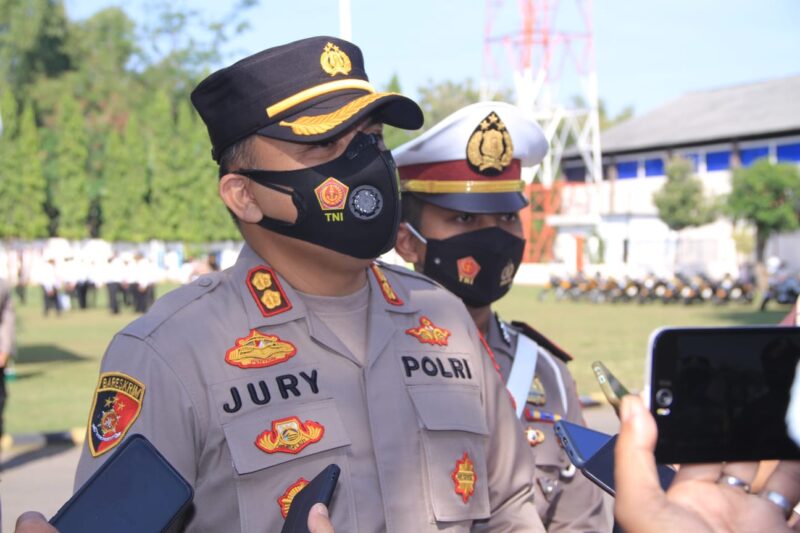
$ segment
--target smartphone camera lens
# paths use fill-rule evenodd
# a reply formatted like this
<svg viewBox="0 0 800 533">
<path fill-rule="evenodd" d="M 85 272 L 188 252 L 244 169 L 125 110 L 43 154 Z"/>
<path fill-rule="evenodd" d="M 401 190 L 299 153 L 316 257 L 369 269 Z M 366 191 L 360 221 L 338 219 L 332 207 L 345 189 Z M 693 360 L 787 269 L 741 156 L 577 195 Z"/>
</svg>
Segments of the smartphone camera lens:
<svg viewBox="0 0 800 533">
<path fill-rule="evenodd" d="M 668 407 L 672 404 L 673 400 L 673 395 L 671 390 L 664 388 L 657 390 L 655 397 L 656 402 L 658 406 L 664 407 Z"/>
</svg>

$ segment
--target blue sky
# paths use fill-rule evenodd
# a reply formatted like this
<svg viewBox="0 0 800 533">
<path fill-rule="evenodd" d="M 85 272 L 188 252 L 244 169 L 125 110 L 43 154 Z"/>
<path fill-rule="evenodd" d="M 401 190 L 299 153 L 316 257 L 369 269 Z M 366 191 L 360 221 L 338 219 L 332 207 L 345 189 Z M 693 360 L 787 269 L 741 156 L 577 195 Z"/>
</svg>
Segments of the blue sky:
<svg viewBox="0 0 800 533">
<path fill-rule="evenodd" d="M 613 115 L 627 105 L 633 105 L 637 115 L 688 92 L 800 74 L 800 0 L 594 0 L 595 55 L 600 95 Z M 367 70 L 373 83 L 382 87 L 397 72 L 405 93 L 416 97 L 418 87 L 430 81 L 480 79 L 482 74 L 485 0 L 407 0 L 401 1 L 351 0 L 353 41 L 363 49 Z M 232 41 L 224 53 L 233 60 L 265 48 L 312 35 L 339 33 L 337 0 L 260 0 L 260 4 L 249 12 L 250 29 Z M 105 6 L 122 6 L 139 22 L 147 17 L 147 0 L 64 0 L 70 19 L 84 19 Z M 208 20 L 221 20 L 228 2 L 208 0 L 176 0 L 177 5 L 200 10 Z M 511 32 L 517 25 L 517 0 L 505 0 L 495 27 L 497 32 Z M 560 0 L 561 9 L 557 23 L 566 29 L 576 29 L 572 0 Z"/>
</svg>

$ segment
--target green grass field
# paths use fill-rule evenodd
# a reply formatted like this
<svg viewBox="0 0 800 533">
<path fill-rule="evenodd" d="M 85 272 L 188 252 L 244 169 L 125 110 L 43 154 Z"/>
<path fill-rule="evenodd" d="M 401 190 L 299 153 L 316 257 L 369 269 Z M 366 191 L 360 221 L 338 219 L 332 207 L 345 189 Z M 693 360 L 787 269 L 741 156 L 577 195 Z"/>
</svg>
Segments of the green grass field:
<svg viewBox="0 0 800 533">
<path fill-rule="evenodd" d="M 83 311 L 73 310 L 58 316 L 43 317 L 40 290 L 30 289 L 26 306 L 17 305 L 19 354 L 15 366 L 18 377 L 8 383 L 9 397 L 5 412 L 6 431 L 13 434 L 42 431 L 56 431 L 85 425 L 102 355 L 113 334 L 137 316 L 128 310 L 114 317 L 103 307 Z M 519 286 L 496 306 L 503 318 L 528 321 L 576 357 L 570 365 L 581 393 L 599 392 L 590 369 L 591 362 L 600 358 L 631 390 L 642 387 L 646 345 L 650 332 L 661 325 L 734 325 L 778 322 L 789 309 L 776 306 L 763 313 L 754 308 L 737 306 L 719 307 L 705 306 L 614 304 L 597 304 L 553 301 L 551 297 L 540 303 L 537 298 L 539 289 Z M 103 290 L 99 293 L 98 306 L 105 303 Z M 173 287 L 161 287 L 160 294 Z"/>
</svg>

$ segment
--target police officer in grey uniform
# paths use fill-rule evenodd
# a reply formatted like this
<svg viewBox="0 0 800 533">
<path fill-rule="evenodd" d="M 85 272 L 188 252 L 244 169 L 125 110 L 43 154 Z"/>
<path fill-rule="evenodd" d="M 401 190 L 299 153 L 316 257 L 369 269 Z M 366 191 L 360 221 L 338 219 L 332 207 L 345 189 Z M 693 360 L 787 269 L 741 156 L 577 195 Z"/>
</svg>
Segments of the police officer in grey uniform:
<svg viewBox="0 0 800 533">
<path fill-rule="evenodd" d="M 465 303 L 493 353 L 499 371 L 515 399 L 529 445 L 536 456 L 537 468 L 535 477 L 536 505 L 547 531 L 610 531 L 611 523 L 610 509 L 605 508 L 601 490 L 576 472 L 553 434 L 553 423 L 559 419 L 584 424 L 575 385 L 566 364 L 572 357 L 528 324 L 503 322 L 491 309 L 491 305 L 509 290 L 526 246 L 517 212 L 528 204 L 521 192 L 520 168 L 538 164 L 548 149 L 542 130 L 518 108 L 501 102 L 480 102 L 457 111 L 423 135 L 394 150 L 401 178 L 404 222 L 400 228 L 396 247 L 401 256 L 461 298 Z"/>
<path fill-rule="evenodd" d="M 76 481 L 79 487 L 130 433 L 146 435 L 194 487 L 193 514 L 185 519 L 187 531 L 279 531 L 295 495 L 330 462 L 340 465 L 341 475 L 329 511 L 336 531 L 544 531 L 533 501 L 533 460 L 512 407 L 469 315 L 459 300 L 423 276 L 373 260 L 393 246 L 401 212 L 396 167 L 380 138 L 382 123 L 410 129 L 421 127 L 423 114 L 414 102 L 398 94 L 377 92 L 367 80 L 360 49 L 348 42 L 330 37 L 315 37 L 259 52 L 209 76 L 192 92 L 192 101 L 207 126 L 220 171 L 219 192 L 247 242 L 233 268 L 207 275 L 161 298 L 149 312 L 116 335 L 104 356 Z"/>
</svg>

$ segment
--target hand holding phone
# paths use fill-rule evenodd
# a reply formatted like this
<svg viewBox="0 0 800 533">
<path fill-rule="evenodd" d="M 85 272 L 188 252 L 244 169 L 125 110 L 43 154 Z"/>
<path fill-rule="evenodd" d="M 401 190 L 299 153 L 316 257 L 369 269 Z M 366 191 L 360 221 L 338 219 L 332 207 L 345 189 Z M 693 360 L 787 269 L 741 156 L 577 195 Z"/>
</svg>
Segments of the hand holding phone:
<svg viewBox="0 0 800 533">
<path fill-rule="evenodd" d="M 317 503 L 322 503 L 329 507 L 340 473 L 340 467 L 332 463 L 321 472 L 299 492 L 295 496 L 292 502 L 283 527 L 280 533 L 309 533 L 308 524 L 308 517 L 312 506 Z"/>
</svg>

